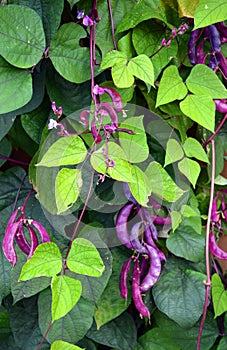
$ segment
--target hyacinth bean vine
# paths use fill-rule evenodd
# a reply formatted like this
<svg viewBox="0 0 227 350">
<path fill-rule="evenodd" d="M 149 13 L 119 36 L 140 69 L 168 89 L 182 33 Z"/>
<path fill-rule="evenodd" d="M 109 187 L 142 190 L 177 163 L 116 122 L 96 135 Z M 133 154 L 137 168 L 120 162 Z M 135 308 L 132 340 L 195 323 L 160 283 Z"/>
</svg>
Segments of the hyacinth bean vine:
<svg viewBox="0 0 227 350">
<path fill-rule="evenodd" d="M 226 348 L 227 308 L 225 259 L 227 254 L 221 243 L 225 238 L 227 226 L 227 89 L 227 22 L 226 3 L 222 0 L 175 1 L 145 0 L 37 0 L 1 0 L 0 5 L 0 206 L 1 215 L 0 338 L 1 349 L 22 350 L 103 349 L 136 350 L 148 349 L 185 350 L 221 350 Z"/>
</svg>

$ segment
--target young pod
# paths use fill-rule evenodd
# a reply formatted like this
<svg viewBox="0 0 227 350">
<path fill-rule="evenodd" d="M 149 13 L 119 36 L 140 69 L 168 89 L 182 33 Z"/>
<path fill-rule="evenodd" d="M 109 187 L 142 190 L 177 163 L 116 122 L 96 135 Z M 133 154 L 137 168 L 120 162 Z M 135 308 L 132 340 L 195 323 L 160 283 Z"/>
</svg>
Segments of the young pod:
<svg viewBox="0 0 227 350">
<path fill-rule="evenodd" d="M 219 99 L 221 100 L 214 100 L 216 106 L 216 110 L 221 113 L 227 113 L 227 105 L 226 100 Z"/>
<path fill-rule="evenodd" d="M 223 251 L 217 244 L 215 238 L 214 231 L 212 230 L 209 235 L 209 249 L 212 255 L 219 259 L 223 260 L 227 260 L 227 252 Z"/>
<path fill-rule="evenodd" d="M 132 210 L 134 206 L 133 202 L 129 204 L 127 204 L 123 207 L 122 207 L 117 216 L 116 223 L 116 231 L 119 241 L 128 248 L 130 249 L 134 249 L 133 248 L 131 244 L 129 235 L 128 231 L 127 222 Z"/>
<path fill-rule="evenodd" d="M 33 220 L 27 220 L 27 221 L 29 225 L 31 221 L 31 223 L 35 228 L 38 232 L 41 238 L 42 243 L 49 242 L 51 241 L 49 236 L 46 230 L 42 224 L 37 221 Z"/>
<path fill-rule="evenodd" d="M 196 54 L 196 58 L 197 64 L 205 64 L 206 56 L 203 49 L 204 43 L 206 40 L 206 38 L 203 38 L 200 42 L 197 48 Z"/>
<path fill-rule="evenodd" d="M 108 114 L 112 121 L 116 126 L 117 128 L 118 126 L 118 117 L 115 110 L 114 109 L 111 105 L 110 103 L 106 102 L 101 102 L 99 106 L 99 112 L 104 112 L 104 114 Z"/>
<path fill-rule="evenodd" d="M 93 117 L 91 124 L 91 132 L 94 140 L 96 144 L 98 144 L 102 141 L 102 137 L 101 136 L 96 128 L 95 121 Z"/>
<path fill-rule="evenodd" d="M 145 292 L 149 290 L 158 280 L 161 272 L 161 261 L 158 252 L 154 247 L 147 245 L 148 254 L 150 259 L 150 266 L 146 276 L 144 278 L 140 286 L 140 288 L 141 292 Z"/>
<path fill-rule="evenodd" d="M 27 227 L 29 233 L 31 245 L 30 243 L 30 250 L 28 255 L 28 259 L 30 259 L 33 255 L 35 250 L 38 245 L 38 240 L 35 232 L 33 228 L 29 225 Z"/>
<path fill-rule="evenodd" d="M 17 233 L 16 232 L 15 239 L 17 244 L 21 251 L 27 255 L 29 254 L 30 250 L 30 245 L 25 236 L 24 230 L 24 226 L 23 222 L 19 222 Z"/>
<path fill-rule="evenodd" d="M 131 230 L 130 237 L 130 241 L 132 246 L 134 250 L 141 254 L 147 254 L 147 250 L 145 246 L 141 243 L 139 239 L 140 229 L 142 222 L 138 222 L 134 224 Z"/>
<path fill-rule="evenodd" d="M 122 100 L 120 95 L 115 89 L 108 87 L 103 87 L 103 89 L 110 97 L 112 101 L 114 109 L 118 112 L 121 112 L 123 108 L 122 107 Z"/>
<path fill-rule="evenodd" d="M 166 261 L 166 258 L 164 253 L 160 250 L 158 248 L 155 244 L 153 240 L 153 238 L 150 230 L 150 226 L 148 226 L 145 228 L 144 235 L 144 243 L 145 241 L 146 245 L 148 245 L 154 248 L 157 252 L 161 261 Z"/>
<path fill-rule="evenodd" d="M 120 289 L 120 293 L 122 298 L 127 299 L 128 295 L 127 279 L 129 271 L 131 266 L 132 259 L 131 257 L 127 260 L 126 260 L 122 267 L 120 275 L 120 286 L 119 284 Z"/>
<path fill-rule="evenodd" d="M 209 32 L 209 37 L 212 50 L 213 53 L 220 52 L 221 48 L 221 44 L 220 35 L 218 30 L 215 25 L 210 25 L 207 27 Z"/>
<path fill-rule="evenodd" d="M 140 289 L 140 269 L 138 260 L 137 259 L 133 267 L 132 278 L 132 297 L 136 308 L 142 317 L 146 317 L 150 318 L 150 314 L 149 310 L 142 300 L 142 297 Z"/>
</svg>

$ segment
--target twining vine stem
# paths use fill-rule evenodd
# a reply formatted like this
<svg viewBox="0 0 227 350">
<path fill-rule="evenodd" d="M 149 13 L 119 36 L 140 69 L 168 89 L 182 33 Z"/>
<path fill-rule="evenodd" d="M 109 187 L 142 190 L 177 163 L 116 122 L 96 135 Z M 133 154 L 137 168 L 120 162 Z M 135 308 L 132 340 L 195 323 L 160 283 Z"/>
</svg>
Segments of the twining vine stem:
<svg viewBox="0 0 227 350">
<path fill-rule="evenodd" d="M 209 236 L 211 227 L 211 223 L 212 207 L 214 196 L 214 191 L 215 169 L 215 144 L 213 139 L 209 142 L 211 142 L 212 163 L 211 174 L 210 198 L 206 228 L 206 246 L 205 250 L 206 264 L 206 273 L 207 279 L 205 283 L 205 300 L 202 318 L 201 321 L 198 334 L 196 350 L 200 350 L 201 339 L 202 337 L 202 333 L 206 317 L 207 309 L 209 301 L 209 296 L 211 285 L 210 261 L 209 244 Z"/>
</svg>

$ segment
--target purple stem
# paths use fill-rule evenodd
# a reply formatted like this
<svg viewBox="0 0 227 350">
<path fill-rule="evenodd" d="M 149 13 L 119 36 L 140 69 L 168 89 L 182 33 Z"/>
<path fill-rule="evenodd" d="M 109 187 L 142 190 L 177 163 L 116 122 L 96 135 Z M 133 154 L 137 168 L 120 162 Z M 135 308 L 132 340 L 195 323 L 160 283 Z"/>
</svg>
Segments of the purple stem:
<svg viewBox="0 0 227 350">
<path fill-rule="evenodd" d="M 29 163 L 21 161 L 11 158 L 8 157 L 0 154 L 0 158 L 5 160 L 10 161 L 14 163 L 26 166 L 29 166 Z"/>
<path fill-rule="evenodd" d="M 213 134 L 204 142 L 202 146 L 205 148 L 214 138 L 218 133 L 224 124 L 227 119 L 227 112 L 224 117 Z"/>
<path fill-rule="evenodd" d="M 111 0 L 107 0 L 108 4 L 109 11 L 111 24 L 112 35 L 114 47 L 115 50 L 118 50 L 115 36 L 114 23 L 112 9 L 111 4 Z"/>
<path fill-rule="evenodd" d="M 206 228 L 206 246 L 205 250 L 206 262 L 206 270 L 207 280 L 205 283 L 205 299 L 203 313 L 200 325 L 198 334 L 196 350 L 200 350 L 200 348 L 202 333 L 206 317 L 207 309 L 209 301 L 209 294 L 211 286 L 211 282 L 210 263 L 209 240 L 210 231 L 211 227 L 211 222 L 212 208 L 214 196 L 214 191 L 215 169 L 215 149 L 214 140 L 211 140 L 212 152 L 212 166 L 211 181 L 210 194 L 210 198 Z"/>
<path fill-rule="evenodd" d="M 53 323 L 52 322 L 51 320 L 49 324 L 49 325 L 41 341 L 36 350 L 40 350 L 49 332 L 51 328 Z"/>
</svg>

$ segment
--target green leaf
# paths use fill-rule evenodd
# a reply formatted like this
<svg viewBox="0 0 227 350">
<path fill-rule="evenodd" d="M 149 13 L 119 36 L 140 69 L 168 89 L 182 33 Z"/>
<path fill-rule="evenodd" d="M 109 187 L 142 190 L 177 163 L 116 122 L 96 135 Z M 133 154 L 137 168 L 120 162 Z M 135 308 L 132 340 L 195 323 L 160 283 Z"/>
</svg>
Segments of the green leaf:
<svg viewBox="0 0 227 350">
<path fill-rule="evenodd" d="M 61 340 L 58 340 L 54 342 L 51 346 L 50 350 L 82 350 L 82 348 L 77 346 Z"/>
<path fill-rule="evenodd" d="M 82 174 L 80 169 L 74 169 L 62 168 L 59 172 L 56 178 L 55 187 L 56 205 L 57 203 L 58 214 L 65 212 L 68 209 L 75 203 L 79 195 L 82 185 Z"/>
<path fill-rule="evenodd" d="M 158 90 L 158 92 L 156 104 L 156 108 L 161 105 L 171 102 L 175 100 L 180 100 L 184 98 L 188 92 L 186 87 L 182 79 L 179 74 L 177 67 L 173 65 L 171 65 L 164 70 L 160 83 Z"/>
<path fill-rule="evenodd" d="M 207 66 L 203 64 L 196 64 L 192 69 L 189 76 L 186 81 L 186 84 L 188 88 L 192 93 L 200 95 L 209 95 L 214 99 L 220 99 L 227 98 L 227 90 L 213 70 Z"/>
<path fill-rule="evenodd" d="M 131 59 L 128 65 L 128 68 L 131 73 L 132 74 L 137 78 L 138 78 L 146 83 L 150 84 L 150 85 L 154 86 L 154 70 L 153 65 L 151 61 L 147 55 L 142 54 L 138 56 Z"/>
<path fill-rule="evenodd" d="M 49 53 L 49 56 L 56 70 L 67 80 L 71 82 L 77 83 L 81 83 L 85 81 L 90 79 L 90 70 L 89 49 L 86 47 L 81 47 L 79 43 L 80 39 L 86 37 L 86 33 L 84 29 L 79 25 L 71 22 L 62 25 L 56 34 L 51 42 Z"/>
<path fill-rule="evenodd" d="M 182 257 L 187 260 L 195 262 L 199 262 L 203 258 L 204 254 L 205 240 L 203 236 L 198 234 L 191 226 L 180 225 L 175 231 L 174 233 L 171 233 L 166 242 L 167 247 L 171 253 L 177 256 Z"/>
<path fill-rule="evenodd" d="M 151 188 L 150 184 L 149 179 L 146 174 L 140 168 L 136 166 L 131 166 L 132 171 L 132 175 L 134 180 L 134 182 L 132 182 L 128 183 L 130 190 L 135 199 L 143 206 L 147 206 L 148 198 L 148 197 L 151 193 Z"/>
<path fill-rule="evenodd" d="M 172 227 L 173 233 L 180 224 L 182 220 L 181 214 L 179 212 L 175 211 L 171 211 L 170 214 Z"/>
<path fill-rule="evenodd" d="M 131 315 L 124 313 L 124 314 L 102 326 L 98 331 L 96 328 L 96 326 L 93 322 L 93 326 L 88 330 L 87 337 L 97 342 L 116 349 L 123 350 L 134 350 L 136 345 L 136 329 L 134 321 Z"/>
<path fill-rule="evenodd" d="M 15 117 L 10 117 L 2 115 L 0 115 L 0 140 L 6 135 L 12 126 L 15 119 Z"/>
<path fill-rule="evenodd" d="M 100 66 L 100 70 L 103 70 L 112 67 L 116 64 L 123 64 L 127 63 L 127 57 L 125 53 L 120 51 L 114 50 L 112 50 L 106 54 L 103 59 Z"/>
<path fill-rule="evenodd" d="M 112 255 L 106 244 L 104 242 L 99 236 L 103 236 L 103 229 L 96 227 L 94 228 L 86 226 L 83 230 L 80 231 L 80 236 L 91 241 L 97 248 L 104 264 L 105 265 L 105 269 L 103 273 L 99 278 L 85 275 L 77 274 L 70 272 L 69 276 L 73 277 L 81 281 L 82 285 L 82 297 L 88 300 L 97 304 L 108 282 L 112 272 Z M 102 298 L 103 300 L 103 295 Z"/>
<path fill-rule="evenodd" d="M 24 281 L 18 281 L 19 278 L 21 273 L 21 270 L 26 260 L 25 254 L 19 253 L 19 258 L 17 263 L 13 269 L 11 269 L 11 275 L 10 273 L 11 281 L 11 292 L 13 296 L 14 304 L 20 300 L 24 298 L 28 298 L 47 288 L 50 285 L 51 281 L 49 277 L 39 277 L 32 279 L 31 279 Z"/>
<path fill-rule="evenodd" d="M 211 96 L 205 95 L 188 95 L 180 104 L 181 111 L 191 119 L 212 132 L 214 132 L 215 122 L 215 104 Z"/>
<path fill-rule="evenodd" d="M 78 238 L 73 241 L 66 263 L 69 269 L 74 272 L 85 275 L 97 277 L 101 276 L 105 268 L 105 267 L 98 251 L 92 242 L 86 239 L 82 238 Z"/>
<path fill-rule="evenodd" d="M 159 310 L 175 321 L 182 327 L 192 327 L 198 320 L 202 314 L 203 310 L 205 294 L 205 289 L 202 281 L 207 277 L 202 273 L 190 270 L 185 270 L 180 266 L 173 266 L 172 269 L 161 275 L 160 279 L 154 286 L 152 290 L 155 303 Z"/>
<path fill-rule="evenodd" d="M 4 338 L 8 338 L 10 336 L 11 332 L 11 327 L 8 313 L 1 305 L 0 314 L 0 338 L 1 342 Z"/>
<path fill-rule="evenodd" d="M 49 147 L 48 151 L 44 155 L 41 160 L 36 166 L 55 167 L 65 165 L 73 165 L 77 164 L 81 162 L 85 159 L 87 154 L 87 150 L 82 139 L 78 136 L 74 135 L 69 136 L 65 137 L 59 139 Z"/>
<path fill-rule="evenodd" d="M 158 0 L 144 1 L 146 0 L 140 0 L 139 2 L 135 3 L 135 4 L 132 10 L 125 15 L 120 23 L 117 28 L 117 32 L 122 32 L 135 27 L 140 23 L 148 19 L 153 18 L 155 14 L 155 10 L 156 10 L 158 6 L 160 1 Z"/>
<path fill-rule="evenodd" d="M 14 110 L 23 106 L 31 99 L 32 95 L 32 78 L 31 74 L 27 71 L 23 70 L 13 67 L 6 62 L 1 56 L 0 58 L 0 114 L 6 113 Z"/>
<path fill-rule="evenodd" d="M 166 171 L 162 167 L 159 163 L 154 161 L 150 163 L 145 172 L 146 175 L 150 182 L 151 187 L 151 191 L 160 198 L 165 200 L 166 201 L 170 202 L 174 202 L 181 197 L 184 192 L 181 188 L 179 188 Z"/>
<path fill-rule="evenodd" d="M 208 157 L 201 144 L 194 138 L 188 137 L 185 142 L 183 146 L 184 151 L 187 157 L 195 158 L 207 163 L 209 163 L 209 161 Z"/>
<path fill-rule="evenodd" d="M 6 157 L 6 159 L 0 158 L 0 167 L 7 161 L 7 157 L 9 157 L 12 151 L 12 146 L 11 144 L 6 137 L 1 140 L 0 141 L 1 156 Z"/>
<path fill-rule="evenodd" d="M 82 290 L 82 286 L 80 281 L 74 279 L 64 275 L 54 276 L 51 283 L 52 295 L 52 320 L 53 322 L 62 317 L 66 315 L 75 305 L 78 301 L 81 295 Z"/>
<path fill-rule="evenodd" d="M 129 291 L 128 300 L 123 299 L 120 294 L 119 283 L 121 268 L 123 264 L 128 257 L 127 255 L 123 253 L 121 249 L 115 247 L 115 248 L 111 250 L 113 258 L 113 270 L 111 276 L 107 285 L 101 297 L 97 302 L 94 316 L 96 324 L 98 329 L 105 324 L 114 319 L 122 313 L 127 309 L 131 301 L 131 296 Z M 130 286 L 127 287 L 130 288 Z"/>
<path fill-rule="evenodd" d="M 124 60 L 123 62 L 115 64 L 112 68 L 112 72 L 111 70 L 113 80 L 115 85 L 119 88 L 128 88 L 133 85 L 134 81 L 134 78 L 129 68 L 128 61 L 129 60 Z"/>
<path fill-rule="evenodd" d="M 226 5 L 226 1 L 224 0 L 219 0 L 215 1 L 211 0 L 200 0 L 195 12 L 194 17 L 195 24 L 194 29 L 195 29 L 208 26 L 208 25 L 226 20 L 227 16 Z"/>
<path fill-rule="evenodd" d="M 164 331 L 159 328 L 155 327 L 154 328 L 150 330 L 143 335 L 139 338 L 136 350 L 144 350 L 148 349 L 157 350 L 181 350 L 182 348 L 171 339 L 168 339 L 165 333 L 164 332 L 165 336 L 164 337 L 162 332 Z"/>
<path fill-rule="evenodd" d="M 184 153 L 181 146 L 176 139 L 169 139 L 167 142 L 166 149 L 166 153 L 164 167 L 177 161 L 183 158 L 184 154 Z"/>
<path fill-rule="evenodd" d="M 10 5 L 6 6 L 0 6 L 0 54 L 11 64 L 20 68 L 28 68 L 36 65 L 41 58 L 45 49 L 45 37 L 42 23 L 38 14 L 33 10 L 26 6 Z"/>
<path fill-rule="evenodd" d="M 70 312 L 60 319 L 55 321 L 52 326 L 46 338 L 49 343 L 53 343 L 55 341 L 60 339 L 63 341 L 68 342 L 74 344 L 83 338 L 92 324 L 94 311 L 94 304 L 82 298 L 79 299 L 79 300 Z M 51 293 L 50 289 L 47 289 L 39 294 L 38 302 L 39 324 L 42 334 L 44 335 L 50 323 L 51 319 Z"/>
<path fill-rule="evenodd" d="M 128 162 L 126 155 L 123 150 L 119 145 L 115 143 L 110 141 L 108 144 L 108 156 L 110 160 L 114 161 L 114 167 L 108 167 L 107 171 L 107 175 L 114 179 L 119 181 L 132 182 L 134 181 L 132 174 L 132 168 Z M 92 167 L 99 173 L 106 174 L 106 158 L 103 152 L 103 147 L 92 153 L 90 160 Z"/>
<path fill-rule="evenodd" d="M 227 311 L 227 292 L 225 289 L 220 277 L 217 273 L 214 273 L 212 276 L 212 288 L 211 288 L 213 304 L 215 316 L 215 318 L 220 315 Z"/>
<path fill-rule="evenodd" d="M 194 188 L 195 186 L 197 181 L 201 170 L 200 165 L 195 161 L 187 158 L 183 158 L 178 164 L 178 167 L 181 173 L 185 175 L 188 180 L 190 181 Z"/>
<path fill-rule="evenodd" d="M 149 154 L 149 150 L 148 148 L 146 135 L 143 123 L 144 116 L 140 116 L 136 117 L 127 118 L 124 122 L 120 124 L 120 128 L 123 128 L 131 130 L 136 134 L 132 135 L 124 132 L 119 132 L 119 138 L 120 144 L 125 153 L 128 160 L 132 163 L 138 163 L 142 162 L 146 160 Z"/>
<path fill-rule="evenodd" d="M 50 277 L 54 276 L 60 272 L 62 268 L 62 257 L 59 249 L 56 244 L 51 242 L 46 242 L 48 243 L 43 243 L 38 246 L 35 251 L 33 256 L 26 262 L 22 269 L 21 274 L 19 280 L 24 281 L 37 277 L 42 276 Z"/>
</svg>

